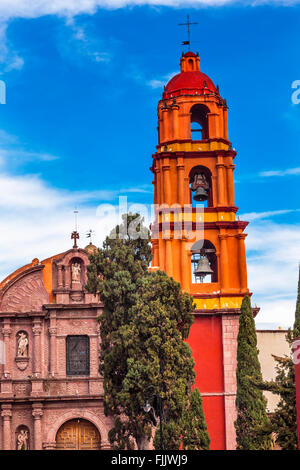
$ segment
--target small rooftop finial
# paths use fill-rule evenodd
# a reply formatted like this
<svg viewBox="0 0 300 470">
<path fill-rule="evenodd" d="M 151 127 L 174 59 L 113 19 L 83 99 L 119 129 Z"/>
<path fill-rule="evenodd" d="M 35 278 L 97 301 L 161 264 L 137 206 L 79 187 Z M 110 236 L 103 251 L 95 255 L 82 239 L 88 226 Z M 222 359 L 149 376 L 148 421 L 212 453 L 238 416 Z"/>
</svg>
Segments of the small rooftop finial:
<svg viewBox="0 0 300 470">
<path fill-rule="evenodd" d="M 75 221 L 75 229 L 72 233 L 71 235 L 71 239 L 75 241 L 74 242 L 73 249 L 77 249 L 78 248 L 77 243 L 78 238 L 79 240 L 79 234 L 77 230 L 78 228 L 77 223 L 77 219 L 78 211 L 76 207 L 74 211 Z"/>
<path fill-rule="evenodd" d="M 181 23 L 177 25 L 182 26 L 187 26 L 188 40 L 189 41 L 182 41 L 182 45 L 186 45 L 189 46 L 190 51 L 191 49 L 190 32 L 190 26 L 192 25 L 196 25 L 199 23 L 195 22 L 190 22 L 189 15 L 187 15 L 187 22 L 185 23 Z"/>
</svg>

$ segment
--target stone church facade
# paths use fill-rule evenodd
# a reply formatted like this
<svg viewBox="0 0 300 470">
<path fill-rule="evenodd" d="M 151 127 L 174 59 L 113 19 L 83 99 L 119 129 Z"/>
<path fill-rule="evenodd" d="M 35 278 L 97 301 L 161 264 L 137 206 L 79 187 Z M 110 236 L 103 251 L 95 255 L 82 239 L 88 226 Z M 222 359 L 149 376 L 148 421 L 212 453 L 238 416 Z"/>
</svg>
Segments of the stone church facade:
<svg viewBox="0 0 300 470">
<path fill-rule="evenodd" d="M 103 383 L 98 371 L 100 338 L 97 318 L 101 312 L 102 306 L 98 298 L 87 292 L 84 287 L 86 280 L 86 267 L 88 263 L 88 251 L 93 248 L 91 244 L 85 249 L 75 248 L 40 262 L 36 258 L 32 263 L 21 268 L 5 279 L 0 285 L 0 340 L 5 344 L 5 363 L 0 366 L 0 404 L 1 408 L 0 449 L 6 450 L 17 449 L 109 449 L 108 432 L 111 426 L 110 419 L 105 417 L 103 409 Z"/>
</svg>

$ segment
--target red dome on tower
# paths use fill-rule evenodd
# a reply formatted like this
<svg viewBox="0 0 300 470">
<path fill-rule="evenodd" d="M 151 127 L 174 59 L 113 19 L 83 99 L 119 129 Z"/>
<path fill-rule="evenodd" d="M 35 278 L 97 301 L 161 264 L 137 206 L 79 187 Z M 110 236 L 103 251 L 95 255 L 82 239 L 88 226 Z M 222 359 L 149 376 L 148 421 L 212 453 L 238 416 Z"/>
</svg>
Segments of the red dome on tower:
<svg viewBox="0 0 300 470">
<path fill-rule="evenodd" d="M 165 87 L 163 95 L 163 99 L 167 99 L 173 97 L 184 94 L 217 93 L 217 90 L 212 80 L 205 74 L 200 71 L 200 60 L 199 55 L 189 51 L 181 57 L 181 72 L 172 78 Z"/>
</svg>

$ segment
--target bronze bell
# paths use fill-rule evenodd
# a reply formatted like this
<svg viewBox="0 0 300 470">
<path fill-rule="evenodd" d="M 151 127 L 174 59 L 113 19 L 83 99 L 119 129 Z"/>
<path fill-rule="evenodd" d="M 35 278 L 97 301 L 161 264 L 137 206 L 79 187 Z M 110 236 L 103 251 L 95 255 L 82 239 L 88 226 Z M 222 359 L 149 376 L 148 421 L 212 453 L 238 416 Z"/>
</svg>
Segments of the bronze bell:
<svg viewBox="0 0 300 470">
<path fill-rule="evenodd" d="M 196 190 L 195 195 L 194 193 L 193 199 L 198 202 L 206 201 L 208 198 L 208 191 L 201 186 L 199 186 Z"/>
<path fill-rule="evenodd" d="M 203 280 L 206 275 L 213 274 L 213 270 L 211 269 L 210 264 L 208 258 L 204 255 L 199 259 L 197 267 L 195 271 L 194 272 L 194 276 L 200 278 L 201 282 Z"/>
</svg>

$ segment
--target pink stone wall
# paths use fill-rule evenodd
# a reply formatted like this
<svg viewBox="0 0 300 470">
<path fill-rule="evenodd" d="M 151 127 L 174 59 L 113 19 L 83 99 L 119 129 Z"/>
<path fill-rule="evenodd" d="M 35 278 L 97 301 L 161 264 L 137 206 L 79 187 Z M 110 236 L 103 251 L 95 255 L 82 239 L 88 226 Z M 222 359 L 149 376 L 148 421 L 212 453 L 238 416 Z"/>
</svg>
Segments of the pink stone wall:
<svg viewBox="0 0 300 470">
<path fill-rule="evenodd" d="M 236 421 L 236 409 L 235 405 L 236 393 L 236 371 L 237 361 L 236 357 L 237 353 L 237 340 L 239 325 L 239 315 L 222 315 L 222 322 L 223 352 L 224 382 L 224 392 L 225 414 L 226 446 L 226 450 L 234 450 L 236 447 L 236 434 L 234 424 L 235 419 Z"/>
<path fill-rule="evenodd" d="M 6 364 L 0 368 L 0 405 L 1 409 L 0 428 L 0 449 L 16 449 L 16 434 L 19 427 L 26 427 L 29 432 L 29 449 L 55 448 L 56 434 L 60 426 L 70 419 L 78 418 L 90 420 L 97 428 L 101 436 L 102 448 L 110 448 L 107 437 L 111 424 L 111 419 L 104 417 L 103 402 L 103 381 L 98 372 L 100 335 L 97 319 L 101 312 L 101 307 L 97 298 L 85 292 L 83 284 L 77 283 L 75 295 L 70 284 L 68 291 L 65 286 L 61 286 L 60 300 L 64 299 L 64 304 L 48 304 L 48 296 L 42 280 L 42 266 L 28 270 L 16 279 L 11 280 L 0 293 L 0 339 L 6 342 Z M 88 335 L 90 344 L 90 376 L 66 376 L 66 339 L 68 335 Z M 68 267 L 74 257 L 81 260 L 83 268 L 88 263 L 87 253 L 83 250 L 70 250 L 53 264 L 54 278 L 57 287 L 57 273 L 58 265 Z M 17 357 L 17 336 L 20 331 L 26 332 L 29 341 L 27 357 Z M 84 272 L 81 279 L 86 279 Z"/>
</svg>

